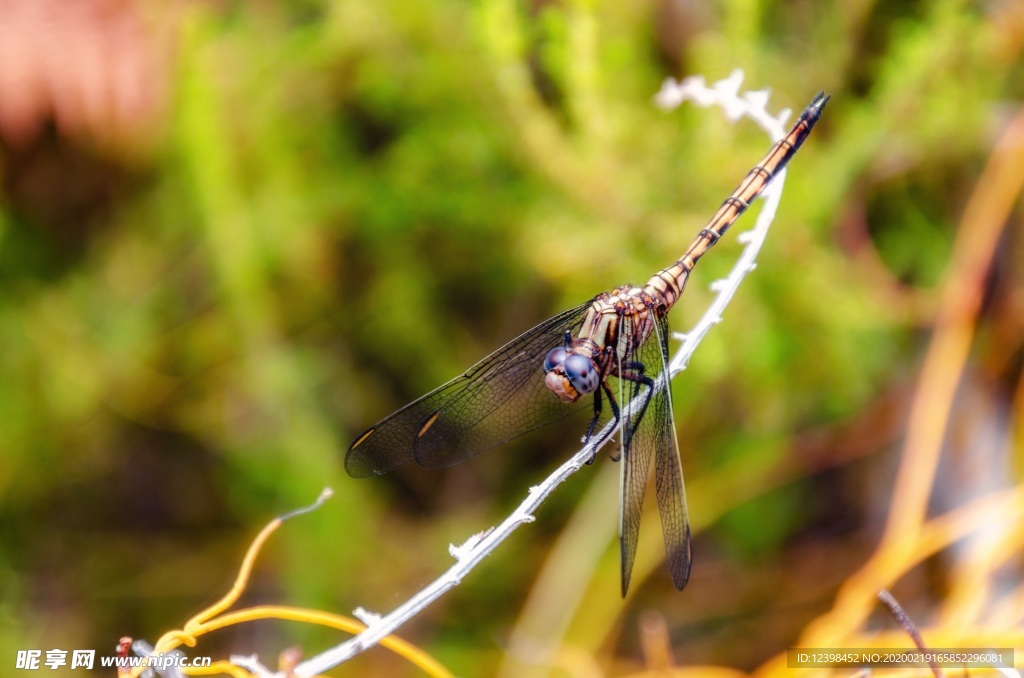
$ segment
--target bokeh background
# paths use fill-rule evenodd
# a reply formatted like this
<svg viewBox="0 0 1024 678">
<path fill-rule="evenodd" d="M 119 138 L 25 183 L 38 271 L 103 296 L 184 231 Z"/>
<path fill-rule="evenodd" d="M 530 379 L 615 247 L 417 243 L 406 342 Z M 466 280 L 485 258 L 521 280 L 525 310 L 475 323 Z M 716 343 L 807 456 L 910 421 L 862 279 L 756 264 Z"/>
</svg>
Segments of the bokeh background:
<svg viewBox="0 0 1024 678">
<path fill-rule="evenodd" d="M 391 609 L 448 567 L 447 546 L 495 523 L 577 446 L 581 430 L 558 426 L 443 472 L 404 468 L 380 479 L 353 481 L 342 470 L 343 451 L 358 432 L 553 313 L 624 282 L 639 282 L 674 259 L 769 144 L 756 126 L 688 105 L 667 114 L 651 104 L 663 78 L 702 74 L 712 82 L 742 68 L 747 89 L 772 88 L 770 110 L 801 109 L 820 88 L 834 95 L 823 119 L 792 165 L 779 215 L 757 268 L 673 388 L 697 552 L 689 588 L 676 594 L 664 568 L 656 511 L 648 509 L 630 597 L 618 597 L 616 466 L 603 457 L 565 484 L 526 527 L 401 633 L 460 676 L 618 676 L 659 667 L 666 647 L 686 671 L 785 673 L 785 647 L 911 643 L 872 596 L 889 586 L 933 645 L 1024 645 L 1020 415 L 1024 414 L 1024 245 L 1020 191 L 1024 169 L 1024 5 L 1018 2 L 728 2 L 292 1 L 155 3 L 138 0 L 1 0 L 0 16 L 0 663 L 12 671 L 17 648 L 112 648 L 122 634 L 154 640 L 218 598 L 230 585 L 249 541 L 271 517 L 309 503 L 327 485 L 336 496 L 318 511 L 286 524 L 266 546 L 240 605 L 282 604 L 339 612 Z M 257 653 L 269 665 L 288 646 L 312 655 L 345 635 L 306 624 L 260 621 L 203 636 L 195 654 Z M 740 249 L 731 235 L 702 261 L 671 323 L 682 330 L 696 319 Z M 336 670 L 335 675 L 424 675 L 380 647 Z"/>
</svg>

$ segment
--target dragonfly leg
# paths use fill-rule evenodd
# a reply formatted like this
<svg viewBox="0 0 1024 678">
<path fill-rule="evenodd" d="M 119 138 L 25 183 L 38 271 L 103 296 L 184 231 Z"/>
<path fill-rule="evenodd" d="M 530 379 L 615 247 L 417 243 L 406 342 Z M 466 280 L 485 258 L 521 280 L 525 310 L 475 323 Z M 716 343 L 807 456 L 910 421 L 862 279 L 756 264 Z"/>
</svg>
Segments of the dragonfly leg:
<svg viewBox="0 0 1024 678">
<path fill-rule="evenodd" d="M 617 402 L 609 386 L 606 381 L 602 381 L 602 389 L 606 392 L 613 415 L 613 422 L 617 422 L 620 421 L 620 410 Z M 610 457 L 612 461 L 617 462 L 621 460 L 621 447 L 619 452 L 613 456 Z"/>
<path fill-rule="evenodd" d="M 616 400 L 606 380 L 602 377 L 600 383 L 600 388 L 594 392 L 594 399 L 593 416 L 583 440 L 585 444 L 589 444 L 599 422 L 603 406 L 602 390 L 607 396 L 612 413 L 612 425 L 620 420 L 620 411 Z M 598 365 L 607 365 L 614 355 L 612 347 L 606 347 L 597 362 Z M 566 335 L 567 344 L 572 341 L 571 335 L 567 330 Z M 596 456 L 596 451 L 586 463 L 592 464 Z M 595 444 L 595 448 L 599 447 L 604 441 L 604 438 Z"/>
<path fill-rule="evenodd" d="M 647 395 L 635 419 L 630 427 L 630 435 L 638 428 L 653 394 L 654 384 L 654 380 L 645 374 L 645 365 L 641 362 L 637 361 L 629 362 L 626 367 L 628 371 L 624 371 L 621 378 L 634 382 L 639 390 L 639 385 L 643 385 L 648 387 Z"/>
<path fill-rule="evenodd" d="M 585 445 L 590 442 L 590 439 L 598 423 L 602 409 L 602 399 L 601 390 L 599 389 L 594 395 L 593 417 L 589 425 L 583 441 Z M 596 450 L 595 452 L 586 463 L 589 465 L 593 463 L 596 457 Z"/>
</svg>

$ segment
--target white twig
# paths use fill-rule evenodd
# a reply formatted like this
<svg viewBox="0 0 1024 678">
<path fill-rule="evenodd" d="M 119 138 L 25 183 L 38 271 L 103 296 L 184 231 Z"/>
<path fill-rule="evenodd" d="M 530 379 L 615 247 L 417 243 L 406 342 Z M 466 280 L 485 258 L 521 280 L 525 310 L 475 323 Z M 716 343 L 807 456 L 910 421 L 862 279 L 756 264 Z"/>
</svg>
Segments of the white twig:
<svg viewBox="0 0 1024 678">
<path fill-rule="evenodd" d="M 268 678 L 279 675 L 264 666 L 259 661 L 257 655 L 230 655 L 230 662 L 235 665 L 245 669 L 251 674 L 260 678 Z"/>
<path fill-rule="evenodd" d="M 462 546 L 449 548 L 456 561 L 446 573 L 387 615 L 376 618 L 361 610 L 360 618 L 372 621 L 365 630 L 349 640 L 294 667 L 294 676 L 308 676 L 324 672 L 375 645 L 454 586 L 518 527 L 534 520 L 533 513 L 554 489 L 586 464 L 617 431 L 618 423 L 609 422 L 580 450 L 539 485 L 530 488 L 528 497 L 504 522 L 490 530 L 472 537 Z M 726 79 L 708 87 L 702 77 L 692 77 L 679 82 L 667 79 L 654 101 L 664 108 L 674 108 L 687 100 L 704 107 L 714 105 L 722 108 L 731 121 L 746 117 L 754 121 L 775 141 L 785 136 L 784 123 L 791 113 L 788 109 L 776 118 L 766 111 L 768 91 L 740 93 L 743 73 L 737 70 Z M 684 369 L 697 346 L 711 327 L 721 321 L 723 312 L 742 280 L 755 266 L 755 260 L 777 208 L 785 178 L 784 171 L 778 173 L 764 194 L 765 203 L 751 231 L 740 234 L 739 241 L 746 246 L 728 277 L 712 284 L 716 297 L 696 325 L 684 335 L 675 335 L 682 341 L 669 364 L 669 379 Z M 655 386 L 656 390 L 664 385 L 663 376 Z"/>
</svg>

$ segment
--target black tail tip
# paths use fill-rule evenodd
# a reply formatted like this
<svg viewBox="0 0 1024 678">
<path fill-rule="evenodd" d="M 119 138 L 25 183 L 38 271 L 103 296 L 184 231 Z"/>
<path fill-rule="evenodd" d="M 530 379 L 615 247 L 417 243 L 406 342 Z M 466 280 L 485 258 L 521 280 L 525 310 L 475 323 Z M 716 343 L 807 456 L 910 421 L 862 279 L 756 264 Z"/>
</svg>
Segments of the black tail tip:
<svg viewBox="0 0 1024 678">
<path fill-rule="evenodd" d="M 825 93 L 823 89 L 817 94 L 809 105 L 808 108 L 820 113 L 832 96 Z"/>
</svg>

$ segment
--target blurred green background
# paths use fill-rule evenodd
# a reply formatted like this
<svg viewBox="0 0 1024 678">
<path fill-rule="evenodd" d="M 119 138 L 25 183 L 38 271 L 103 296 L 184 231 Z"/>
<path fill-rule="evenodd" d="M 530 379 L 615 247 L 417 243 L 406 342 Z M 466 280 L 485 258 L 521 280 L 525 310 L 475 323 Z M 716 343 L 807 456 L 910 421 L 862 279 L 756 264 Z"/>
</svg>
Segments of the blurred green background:
<svg viewBox="0 0 1024 678">
<path fill-rule="evenodd" d="M 448 567 L 447 546 L 495 523 L 576 448 L 582 430 L 557 426 L 445 472 L 405 468 L 380 479 L 353 481 L 342 470 L 343 451 L 357 433 L 544 318 L 618 284 L 641 281 L 675 259 L 769 143 L 754 125 L 686 104 L 666 114 L 651 103 L 664 77 L 700 74 L 715 82 L 742 68 L 748 89 L 772 88 L 769 110 L 801 110 L 820 88 L 834 95 L 824 117 L 791 166 L 780 211 L 757 268 L 675 385 L 675 408 L 695 530 L 696 559 L 689 588 L 676 594 L 661 563 L 657 522 L 645 527 L 632 596 L 622 603 L 618 591 L 616 466 L 603 457 L 559 490 L 538 515 L 451 593 L 400 632 L 461 675 L 528 675 L 523 663 L 561 666 L 552 675 L 618 674 L 642 666 L 639 624 L 645 609 L 664 617 L 678 661 L 750 669 L 793 642 L 870 552 L 885 518 L 903 428 L 960 217 L 995 141 L 1024 96 L 1024 9 L 1015 2 L 532 2 L 80 2 L 45 1 L 0 4 L 0 661 L 11 667 L 17 648 L 112 648 L 122 634 L 154 640 L 224 593 L 251 538 L 269 518 L 311 502 L 325 485 L 337 495 L 317 512 L 289 523 L 268 543 L 243 604 L 289 604 L 347 613 L 356 606 L 387 612 Z M 960 389 L 933 506 L 948 508 L 985 489 L 1014 483 L 1022 449 L 1010 441 L 1022 400 L 1024 285 L 1019 205 L 986 281 L 979 330 Z M 204 638 L 195 654 L 257 653 L 271 665 L 280 649 L 298 644 L 308 656 L 343 636 L 301 625 L 261 621 Z M 513 628 L 542 570 L 580 587 L 578 599 L 539 615 L 555 629 L 542 636 L 574 659 L 509 650 Z M 707 286 L 730 268 L 740 248 L 730 234 L 699 266 L 671 321 L 681 331 L 693 323 L 711 297 Z M 897 590 L 921 616 L 942 593 L 949 554 L 916 569 Z M 380 648 L 336 671 L 337 675 L 422 675 Z"/>
</svg>

